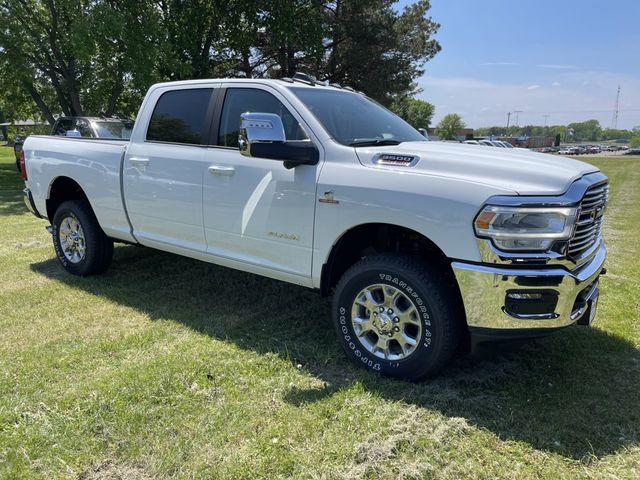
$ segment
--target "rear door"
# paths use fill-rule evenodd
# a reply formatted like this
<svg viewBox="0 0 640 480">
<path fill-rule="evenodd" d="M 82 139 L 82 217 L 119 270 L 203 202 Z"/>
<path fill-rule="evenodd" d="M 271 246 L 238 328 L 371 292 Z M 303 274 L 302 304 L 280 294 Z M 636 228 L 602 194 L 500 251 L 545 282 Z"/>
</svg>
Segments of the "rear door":
<svg viewBox="0 0 640 480">
<path fill-rule="evenodd" d="M 215 86 L 194 85 L 188 87 L 160 88 L 150 94 L 146 104 L 155 105 L 153 111 L 136 120 L 142 125 L 134 134 L 125 158 L 123 176 L 124 196 L 134 235 L 141 243 L 160 248 L 174 246 L 193 251 L 206 251 L 203 223 L 202 198 L 203 173 L 206 169 L 205 148 L 209 141 L 211 120 L 216 90 Z"/>
</svg>

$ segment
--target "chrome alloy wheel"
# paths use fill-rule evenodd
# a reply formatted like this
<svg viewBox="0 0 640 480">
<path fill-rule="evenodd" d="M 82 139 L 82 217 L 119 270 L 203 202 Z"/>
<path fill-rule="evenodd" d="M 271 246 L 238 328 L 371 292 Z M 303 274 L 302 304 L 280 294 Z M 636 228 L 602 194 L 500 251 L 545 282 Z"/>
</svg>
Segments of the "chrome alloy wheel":
<svg viewBox="0 0 640 480">
<path fill-rule="evenodd" d="M 352 326 L 362 345 L 371 353 L 380 358 L 388 360 L 403 360 L 413 353 L 418 346 L 422 335 L 422 323 L 416 306 L 404 292 L 390 285 L 382 284 L 375 284 L 367 287 L 360 291 L 353 302 L 351 313 Z"/>
<path fill-rule="evenodd" d="M 86 248 L 84 231 L 81 225 L 75 216 L 70 215 L 63 218 L 60 224 L 59 231 L 59 236 L 60 244 L 64 255 L 71 263 L 79 263 L 86 257 Z"/>
</svg>

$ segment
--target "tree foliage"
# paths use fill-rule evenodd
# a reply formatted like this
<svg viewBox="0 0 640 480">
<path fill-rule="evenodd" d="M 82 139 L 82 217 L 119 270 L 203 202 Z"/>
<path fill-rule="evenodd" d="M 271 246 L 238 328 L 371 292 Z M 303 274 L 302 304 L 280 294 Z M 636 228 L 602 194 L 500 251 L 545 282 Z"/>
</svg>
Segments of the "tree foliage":
<svg viewBox="0 0 640 480">
<path fill-rule="evenodd" d="M 446 115 L 439 123 L 436 128 L 435 134 L 443 139 L 447 140 L 451 140 L 455 139 L 459 131 L 465 128 L 465 124 L 462 120 L 461 116 L 455 113 L 451 113 Z"/>
<path fill-rule="evenodd" d="M 431 103 L 421 100 L 409 97 L 404 97 L 397 100 L 392 104 L 391 109 L 395 113 L 401 117 L 415 128 L 423 128 L 427 129 L 430 125 L 434 112 L 434 107 Z"/>
<path fill-rule="evenodd" d="M 599 122 L 596 120 L 589 120 L 582 122 L 577 122 L 567 125 L 568 130 L 573 131 L 573 139 L 577 141 L 596 141 L 600 140 L 602 129 Z"/>
<path fill-rule="evenodd" d="M 538 136 L 559 137 L 563 141 L 586 142 L 591 142 L 613 140 L 628 140 L 635 135 L 632 130 L 618 129 L 602 129 L 596 120 L 591 120 L 584 122 L 577 122 L 566 125 L 555 125 L 543 127 L 538 125 L 516 126 L 510 126 L 509 128 L 497 126 L 480 128 L 475 129 L 476 136 L 510 136 L 514 137 L 526 135 L 527 136 Z"/>
<path fill-rule="evenodd" d="M 399 11 L 395 8 L 396 0 L 271 0 L 267 3 L 248 0 L 0 0 L 0 80 L 3 86 L 0 99 L 6 117 L 13 119 L 39 113 L 51 123 L 56 114 L 75 115 L 105 113 L 134 114 L 147 88 L 156 81 L 224 77 L 283 77 L 302 71 L 315 75 L 318 79 L 348 85 L 363 91 L 387 106 L 416 92 L 415 79 L 423 73 L 424 64 L 441 49 L 433 37 L 440 26 L 429 18 L 430 0 L 418 0 Z"/>
<path fill-rule="evenodd" d="M 628 145 L 632 148 L 640 148 L 640 135 L 636 135 L 630 139 L 630 144 Z"/>
</svg>

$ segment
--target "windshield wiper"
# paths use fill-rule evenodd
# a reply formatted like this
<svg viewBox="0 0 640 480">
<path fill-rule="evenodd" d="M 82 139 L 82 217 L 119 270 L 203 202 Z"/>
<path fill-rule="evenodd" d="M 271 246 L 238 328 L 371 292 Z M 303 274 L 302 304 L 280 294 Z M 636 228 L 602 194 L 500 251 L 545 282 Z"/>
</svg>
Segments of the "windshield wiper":
<svg viewBox="0 0 640 480">
<path fill-rule="evenodd" d="M 367 140 L 355 141 L 348 144 L 348 145 L 353 147 L 378 146 L 397 145 L 403 142 L 402 141 L 390 139 L 373 139 Z"/>
</svg>

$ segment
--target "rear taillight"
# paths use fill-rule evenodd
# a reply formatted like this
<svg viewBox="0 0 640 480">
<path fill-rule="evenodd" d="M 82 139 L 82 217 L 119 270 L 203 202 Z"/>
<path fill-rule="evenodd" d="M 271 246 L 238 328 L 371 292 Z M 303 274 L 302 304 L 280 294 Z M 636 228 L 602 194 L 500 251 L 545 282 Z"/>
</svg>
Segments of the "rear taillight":
<svg viewBox="0 0 640 480">
<path fill-rule="evenodd" d="M 21 175 L 24 181 L 28 180 L 27 176 L 26 165 L 25 155 L 24 150 L 22 150 L 19 155 L 19 159 Z"/>
</svg>

